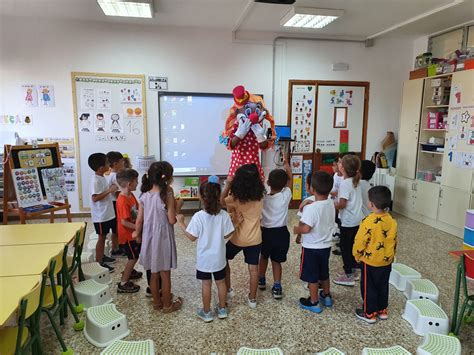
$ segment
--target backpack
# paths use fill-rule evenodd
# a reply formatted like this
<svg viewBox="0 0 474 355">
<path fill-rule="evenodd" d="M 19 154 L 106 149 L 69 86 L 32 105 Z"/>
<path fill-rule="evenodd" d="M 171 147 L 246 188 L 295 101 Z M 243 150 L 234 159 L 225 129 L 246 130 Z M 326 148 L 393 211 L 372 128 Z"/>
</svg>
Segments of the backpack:
<svg viewBox="0 0 474 355">
<path fill-rule="evenodd" d="M 384 169 L 388 168 L 388 162 L 386 157 L 384 153 L 382 152 L 375 152 L 372 156 L 371 160 L 376 166 L 376 168 L 384 168 Z"/>
</svg>

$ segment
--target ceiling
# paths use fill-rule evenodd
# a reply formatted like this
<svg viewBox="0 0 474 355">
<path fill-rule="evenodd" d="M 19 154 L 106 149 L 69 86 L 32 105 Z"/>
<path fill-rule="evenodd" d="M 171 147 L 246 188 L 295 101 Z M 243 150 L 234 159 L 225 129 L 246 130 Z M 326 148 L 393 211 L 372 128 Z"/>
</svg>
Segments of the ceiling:
<svg viewBox="0 0 474 355">
<path fill-rule="evenodd" d="M 180 27 L 192 27 L 218 29 L 231 31 L 235 29 L 244 32 L 261 32 L 291 35 L 301 33 L 322 36 L 365 38 L 410 20 L 442 6 L 461 0 L 296 0 L 297 6 L 344 9 L 344 16 L 322 29 L 314 30 L 287 29 L 280 26 L 280 20 L 291 6 L 254 3 L 250 0 L 154 0 L 156 16 L 152 19 L 111 18 L 104 15 L 97 4 L 96 0 L 0 0 L 0 15 L 36 17 L 52 19 L 74 19 L 78 20 Z M 408 24 L 394 31 L 419 35 L 432 33 L 474 19 L 474 0 L 464 0 L 464 2 L 438 13 Z M 243 12 L 246 7 L 248 12 Z"/>
</svg>

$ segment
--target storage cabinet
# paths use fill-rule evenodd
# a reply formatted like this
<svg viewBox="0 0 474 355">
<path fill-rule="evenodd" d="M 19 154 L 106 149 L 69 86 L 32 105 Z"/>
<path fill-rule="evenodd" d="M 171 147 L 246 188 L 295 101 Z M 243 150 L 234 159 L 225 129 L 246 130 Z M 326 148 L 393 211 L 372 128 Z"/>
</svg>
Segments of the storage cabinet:
<svg viewBox="0 0 474 355">
<path fill-rule="evenodd" d="M 470 208 L 470 203 L 471 195 L 465 192 L 467 191 L 445 186 L 442 186 L 440 190 L 439 206 L 438 211 L 438 220 L 451 225 L 458 228 L 463 228 L 465 221 L 465 214 L 466 210 Z"/>
<path fill-rule="evenodd" d="M 421 181 L 415 181 L 414 184 L 415 191 L 414 196 L 414 210 L 418 213 L 422 215 L 432 219 L 436 219 L 437 217 L 440 186 L 437 184 Z"/>
<path fill-rule="evenodd" d="M 399 176 L 397 176 L 395 180 L 395 185 L 393 203 L 393 207 L 395 211 L 400 211 L 404 210 L 407 214 L 414 210 L 414 180 L 406 178 Z"/>
</svg>

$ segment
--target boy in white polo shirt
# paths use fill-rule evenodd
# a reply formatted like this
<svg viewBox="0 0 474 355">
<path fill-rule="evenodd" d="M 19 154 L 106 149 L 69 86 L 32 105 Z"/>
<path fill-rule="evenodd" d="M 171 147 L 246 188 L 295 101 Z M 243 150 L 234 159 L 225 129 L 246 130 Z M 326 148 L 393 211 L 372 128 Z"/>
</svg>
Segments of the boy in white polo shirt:
<svg viewBox="0 0 474 355">
<path fill-rule="evenodd" d="M 311 184 L 311 192 L 315 197 L 315 202 L 305 207 L 303 211 L 299 225 L 294 227 L 293 233 L 298 234 L 302 234 L 302 251 L 300 273 L 300 279 L 308 284 L 310 295 L 308 298 L 300 298 L 300 307 L 306 310 L 317 313 L 322 313 L 322 308 L 320 302 L 327 307 L 331 307 L 333 303 L 329 287 L 329 258 L 333 238 L 333 234 L 336 228 L 335 219 L 335 210 L 334 203 L 328 197 L 333 185 L 333 177 L 324 171 L 317 171 L 312 175 Z M 322 289 L 318 296 L 318 289 L 320 285 Z"/>
<path fill-rule="evenodd" d="M 281 263 L 286 262 L 288 250 L 289 250 L 290 236 L 287 226 L 288 220 L 288 209 L 292 196 L 292 192 L 290 188 L 292 181 L 292 177 L 291 168 L 285 159 L 284 169 L 276 169 L 270 172 L 267 183 L 272 191 L 264 197 L 261 223 L 262 237 L 262 245 L 259 263 L 259 290 L 265 290 L 266 286 L 266 281 L 265 276 L 268 264 L 268 259 L 271 258 L 274 283 L 272 289 L 272 294 L 275 299 L 281 299 L 283 295 L 281 283 L 282 269 Z"/>
</svg>

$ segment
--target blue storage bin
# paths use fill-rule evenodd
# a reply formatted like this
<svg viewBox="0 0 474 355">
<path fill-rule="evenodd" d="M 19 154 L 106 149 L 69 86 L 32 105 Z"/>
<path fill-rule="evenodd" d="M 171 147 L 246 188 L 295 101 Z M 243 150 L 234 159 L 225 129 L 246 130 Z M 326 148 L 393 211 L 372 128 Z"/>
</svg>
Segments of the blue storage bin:
<svg viewBox="0 0 474 355">
<path fill-rule="evenodd" d="M 465 227 L 464 232 L 464 244 L 466 244 L 469 246 L 470 246 L 474 247 L 474 229 L 471 229 L 467 227 Z"/>
</svg>

